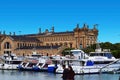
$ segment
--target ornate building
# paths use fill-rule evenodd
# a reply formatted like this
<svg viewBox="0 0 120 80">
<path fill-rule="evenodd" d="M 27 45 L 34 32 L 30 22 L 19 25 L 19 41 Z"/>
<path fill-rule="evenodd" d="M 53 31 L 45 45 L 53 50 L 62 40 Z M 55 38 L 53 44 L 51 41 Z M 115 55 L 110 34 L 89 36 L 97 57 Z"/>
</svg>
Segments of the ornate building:
<svg viewBox="0 0 120 80">
<path fill-rule="evenodd" d="M 79 28 L 79 24 L 77 24 L 76 28 L 72 30 L 74 31 L 58 32 L 54 32 L 54 27 L 52 27 L 52 31 L 50 33 L 47 28 L 46 31 L 42 33 L 41 34 L 41 30 L 40 29 L 38 34 L 19 35 L 14 35 L 16 34 L 12 35 L 11 34 L 9 35 L 1 34 L 0 39 L 0 54 L 6 53 L 10 54 L 11 53 L 16 53 L 18 55 L 28 55 L 33 53 L 31 52 L 35 50 L 37 53 L 45 55 L 49 55 L 56 54 L 54 55 L 61 53 L 61 51 L 65 49 L 66 47 L 73 48 L 86 48 L 86 47 L 96 43 L 98 34 L 98 30 L 96 29 L 96 25 L 94 25 L 93 29 L 89 29 L 88 26 L 89 25 L 84 24 L 82 28 Z"/>
</svg>

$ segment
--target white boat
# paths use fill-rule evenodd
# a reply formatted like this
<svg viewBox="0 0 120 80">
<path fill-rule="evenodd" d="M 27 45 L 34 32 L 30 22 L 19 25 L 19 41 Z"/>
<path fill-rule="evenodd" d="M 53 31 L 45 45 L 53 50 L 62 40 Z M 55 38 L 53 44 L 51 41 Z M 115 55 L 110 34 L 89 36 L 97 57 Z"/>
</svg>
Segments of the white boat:
<svg viewBox="0 0 120 80">
<path fill-rule="evenodd" d="M 22 63 L 18 65 L 18 69 L 22 71 L 32 71 L 34 66 L 37 65 L 38 61 L 36 60 L 30 60 L 26 61 L 20 62 Z"/>
<path fill-rule="evenodd" d="M 40 59 L 42 55 L 41 54 L 37 54 L 36 50 L 35 52 L 34 50 L 31 55 L 27 56 L 26 55 L 24 61 L 20 62 L 22 63 L 18 65 L 18 69 L 24 71 L 33 71 L 33 69 L 37 64 L 38 66 L 39 60 Z"/>
<path fill-rule="evenodd" d="M 0 60 L 1 58 L 0 69 L 5 70 L 17 70 L 19 68 L 17 68 L 20 63 L 22 62 L 22 58 L 18 58 L 16 55 L 11 53 L 10 55 L 6 54 L 5 54 L 2 56 L 1 56 Z"/>
<path fill-rule="evenodd" d="M 35 57 L 31 56 L 33 57 L 27 57 L 27 59 L 21 63 L 18 67 L 19 70 L 26 71 L 47 71 L 48 69 L 48 65 L 51 63 L 49 57 L 47 56 L 42 56 L 38 57 L 34 56 Z"/>
<path fill-rule="evenodd" d="M 71 51 L 76 58 L 74 59 L 65 59 L 63 60 L 62 58 L 62 60 L 66 66 L 71 65 L 73 69 L 76 74 L 92 74 L 101 73 L 105 73 L 116 70 L 120 69 L 120 64 L 119 59 L 117 59 L 114 57 L 112 55 L 110 51 L 101 51 L 100 47 L 99 50 L 98 48 L 95 52 L 91 52 L 89 56 L 82 51 L 80 50 L 71 50 Z M 57 65 L 58 68 L 56 69 L 56 73 L 62 73 L 63 71 L 62 65 L 60 64 Z"/>
<path fill-rule="evenodd" d="M 41 56 L 43 57 L 39 58 L 39 61 L 36 66 L 33 67 L 33 70 L 36 71 L 48 71 L 48 65 L 52 64 L 52 61 L 48 58 L 50 57 L 45 56 Z"/>
</svg>

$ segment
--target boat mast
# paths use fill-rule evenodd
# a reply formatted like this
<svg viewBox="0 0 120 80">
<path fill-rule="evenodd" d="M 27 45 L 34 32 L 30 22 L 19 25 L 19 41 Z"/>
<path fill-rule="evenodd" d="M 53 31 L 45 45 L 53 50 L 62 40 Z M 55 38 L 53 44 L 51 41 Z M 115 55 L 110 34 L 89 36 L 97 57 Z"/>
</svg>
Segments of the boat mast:
<svg viewBox="0 0 120 80">
<path fill-rule="evenodd" d="M 98 43 L 97 41 L 96 46 L 95 52 L 101 52 L 101 48 L 99 42 Z"/>
</svg>

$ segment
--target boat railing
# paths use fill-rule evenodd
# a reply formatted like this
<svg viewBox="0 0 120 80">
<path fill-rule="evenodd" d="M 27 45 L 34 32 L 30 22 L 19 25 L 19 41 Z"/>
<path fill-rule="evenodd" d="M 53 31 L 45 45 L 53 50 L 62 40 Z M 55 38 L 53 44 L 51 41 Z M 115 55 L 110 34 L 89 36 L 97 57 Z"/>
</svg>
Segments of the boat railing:
<svg viewBox="0 0 120 80">
<path fill-rule="evenodd" d="M 100 68 L 100 73 L 102 73 L 102 69 L 103 69 L 109 66 L 110 65 L 111 65 L 119 61 L 120 61 L 120 58 L 116 60 Z"/>
</svg>

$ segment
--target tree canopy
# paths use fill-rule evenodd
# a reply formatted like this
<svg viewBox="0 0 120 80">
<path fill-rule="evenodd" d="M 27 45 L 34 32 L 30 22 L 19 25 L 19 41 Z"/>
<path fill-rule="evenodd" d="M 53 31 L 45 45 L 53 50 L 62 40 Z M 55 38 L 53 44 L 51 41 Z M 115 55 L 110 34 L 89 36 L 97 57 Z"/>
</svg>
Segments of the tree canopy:
<svg viewBox="0 0 120 80">
<path fill-rule="evenodd" d="M 113 44 L 109 42 L 105 42 L 103 43 L 104 42 L 100 43 L 99 44 L 102 49 L 110 49 L 113 56 L 117 58 L 120 58 L 120 43 L 117 43 Z M 82 49 L 84 52 L 89 54 L 89 52 L 94 52 L 96 48 L 96 44 L 92 44 L 94 45 L 89 46 L 86 48 Z M 66 49 L 61 53 L 64 55 L 70 55 L 71 54 L 70 51 L 72 48 L 68 48 Z"/>
</svg>

